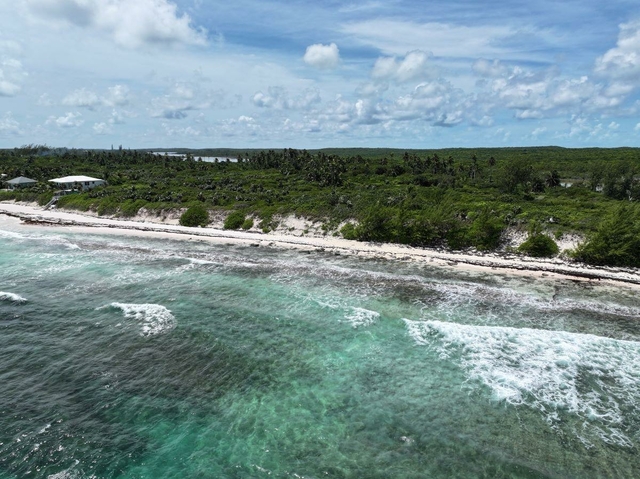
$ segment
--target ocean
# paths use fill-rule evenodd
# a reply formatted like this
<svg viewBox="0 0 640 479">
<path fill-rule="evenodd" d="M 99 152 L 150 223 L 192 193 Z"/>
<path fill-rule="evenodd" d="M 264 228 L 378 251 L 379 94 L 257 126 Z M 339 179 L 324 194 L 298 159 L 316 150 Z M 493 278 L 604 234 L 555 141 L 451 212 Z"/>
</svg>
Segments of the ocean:
<svg viewBox="0 0 640 479">
<path fill-rule="evenodd" d="M 0 220 L 0 479 L 157 478 L 632 478 L 640 476 L 640 296 L 637 289 L 587 282 L 449 269 L 416 262 L 398 262 L 239 245 L 70 232 L 62 228 L 27 226 Z"/>
</svg>

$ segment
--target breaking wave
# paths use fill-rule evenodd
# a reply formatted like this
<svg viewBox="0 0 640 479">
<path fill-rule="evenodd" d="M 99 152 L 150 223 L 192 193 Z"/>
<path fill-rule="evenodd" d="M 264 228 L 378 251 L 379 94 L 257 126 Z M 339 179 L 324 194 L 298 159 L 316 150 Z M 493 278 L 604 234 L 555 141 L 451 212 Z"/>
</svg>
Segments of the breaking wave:
<svg viewBox="0 0 640 479">
<path fill-rule="evenodd" d="M 1 292 L 0 290 L 0 301 L 6 301 L 16 303 L 24 303 L 28 300 L 27 299 L 17 294 L 8 292 Z"/>
<path fill-rule="evenodd" d="M 470 381 L 478 381 L 490 388 L 495 399 L 516 406 L 525 405 L 541 412 L 552 427 L 558 426 L 564 413 L 571 413 L 582 422 L 581 431 L 588 430 L 607 443 L 630 447 L 634 446 L 627 434 L 629 419 L 625 412 L 637 410 L 640 394 L 640 342 L 616 340 L 593 335 L 521 328 L 464 325 L 437 321 L 413 321 L 404 319 L 409 332 L 417 344 L 434 347 L 442 359 L 458 360 Z M 585 443 L 590 442 L 579 435 Z"/>
<path fill-rule="evenodd" d="M 114 308 L 119 309 L 124 313 L 125 318 L 137 320 L 141 323 L 141 336 L 151 336 L 163 333 L 171 330 L 175 328 L 177 323 L 170 310 L 161 305 L 155 304 L 131 304 L 114 302 L 109 305 Z"/>
<path fill-rule="evenodd" d="M 356 307 L 352 307 L 350 311 L 345 315 L 345 318 L 350 321 L 351 325 L 355 328 L 365 326 L 369 326 L 375 323 L 380 317 L 380 313 L 362 308 Z"/>
</svg>

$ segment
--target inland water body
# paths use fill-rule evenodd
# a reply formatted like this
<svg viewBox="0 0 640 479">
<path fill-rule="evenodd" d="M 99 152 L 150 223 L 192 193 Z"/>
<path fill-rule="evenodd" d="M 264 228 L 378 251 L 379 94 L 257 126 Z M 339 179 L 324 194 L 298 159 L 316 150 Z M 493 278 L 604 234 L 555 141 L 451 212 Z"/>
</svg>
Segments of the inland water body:
<svg viewBox="0 0 640 479">
<path fill-rule="evenodd" d="M 482 273 L 464 273 L 412 263 L 371 260 L 243 246 L 73 233 L 62 228 L 25 227 L 5 219 L 0 225 L 0 479 L 159 478 L 634 478 L 640 476 L 640 299 L 632 288 Z"/>
</svg>

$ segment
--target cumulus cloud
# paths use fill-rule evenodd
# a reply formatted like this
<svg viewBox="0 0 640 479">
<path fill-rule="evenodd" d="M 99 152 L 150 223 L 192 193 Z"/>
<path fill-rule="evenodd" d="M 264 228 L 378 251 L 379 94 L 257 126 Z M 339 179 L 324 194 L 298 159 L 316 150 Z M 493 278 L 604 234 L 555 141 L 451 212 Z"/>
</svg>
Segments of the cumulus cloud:
<svg viewBox="0 0 640 479">
<path fill-rule="evenodd" d="M 68 94 L 63 98 L 61 103 L 66 106 L 70 106 L 80 108 L 86 108 L 90 110 L 94 110 L 100 106 L 123 106 L 129 104 L 129 88 L 123 85 L 117 85 L 108 88 L 106 94 L 101 96 L 94 92 L 85 88 L 77 89 Z"/>
<path fill-rule="evenodd" d="M 180 120 L 188 117 L 188 111 L 203 110 L 210 109 L 215 107 L 221 109 L 229 108 L 237 105 L 241 99 L 238 96 L 230 97 L 222 90 L 213 90 L 206 87 L 203 82 L 197 81 L 191 82 L 174 82 L 169 86 L 164 95 L 157 97 L 151 99 L 149 110 L 152 117 L 161 118 L 172 120 Z"/>
<path fill-rule="evenodd" d="M 72 128 L 81 126 L 84 122 L 81 113 L 77 112 L 68 112 L 64 115 L 59 117 L 51 116 L 45 123 L 49 125 L 54 125 L 61 128 Z"/>
<path fill-rule="evenodd" d="M 498 60 L 496 58 L 492 61 L 485 59 L 478 59 L 473 65 L 473 71 L 478 75 L 482 77 L 489 78 L 498 78 L 508 73 L 507 67 Z"/>
<path fill-rule="evenodd" d="M 429 68 L 428 61 L 432 54 L 420 50 L 416 50 L 406 54 L 403 60 L 398 61 L 395 57 L 380 57 L 375 63 L 371 74 L 374 79 L 405 82 L 423 78 L 429 75 Z"/>
<path fill-rule="evenodd" d="M 595 72 L 599 74 L 624 81 L 636 81 L 640 79 L 640 19 L 636 21 L 620 25 L 620 31 L 616 47 L 609 50 L 602 56 L 596 59 Z"/>
<path fill-rule="evenodd" d="M 255 93 L 252 99 L 253 104 L 262 108 L 269 108 L 279 110 L 295 110 L 299 109 L 306 110 L 321 102 L 321 98 L 317 89 L 309 89 L 294 97 L 291 97 L 288 91 L 282 87 L 269 87 L 266 94 L 261 91 Z"/>
<path fill-rule="evenodd" d="M 508 67 L 496 61 L 481 60 L 473 64 L 474 72 L 486 79 L 478 83 L 479 90 L 478 101 L 491 109 L 499 109 L 506 108 L 514 111 L 514 116 L 519 119 L 539 119 L 558 116 L 588 113 L 605 113 L 613 110 L 621 105 L 625 98 L 626 90 L 614 89 L 601 83 L 596 83 L 587 76 L 576 78 L 564 78 L 554 69 L 535 71 L 519 67 Z"/>
<path fill-rule="evenodd" d="M 4 57 L 0 56 L 0 96 L 15 96 L 21 91 L 23 82 L 27 75 L 22 66 L 21 62 L 13 58 Z"/>
<path fill-rule="evenodd" d="M 350 101 L 340 96 L 327 104 L 323 111 L 318 114 L 317 118 L 325 125 L 331 124 L 348 125 L 379 125 L 385 129 L 401 122 L 421 121 L 437 127 L 450 127 L 458 125 L 467 119 L 467 112 L 472 110 L 470 106 L 468 97 L 460 89 L 454 88 L 451 83 L 443 79 L 420 83 L 410 91 L 397 97 L 392 101 L 381 98 L 360 98 L 354 101 Z"/>
<path fill-rule="evenodd" d="M 314 44 L 307 47 L 305 54 L 303 58 L 304 62 L 313 67 L 320 69 L 333 69 L 337 67 L 340 59 L 338 46 L 334 43 L 329 44 L 331 45 Z"/>
<path fill-rule="evenodd" d="M 112 128 L 106 123 L 103 122 L 99 123 L 95 123 L 93 126 L 93 130 L 96 134 L 100 135 L 104 135 L 108 134 L 113 133 L 113 132 Z"/>
<path fill-rule="evenodd" d="M 0 118 L 0 136 L 11 136 L 18 135 L 22 134 L 19 123 L 13 117 L 11 112 L 7 112 L 4 117 L 5 118 Z"/>
<path fill-rule="evenodd" d="M 260 133 L 261 129 L 260 125 L 256 122 L 254 118 L 246 115 L 242 115 L 236 119 L 223 120 L 217 128 L 222 135 L 226 137 L 232 137 L 237 136 L 242 138 L 251 137 L 255 137 Z"/>
<path fill-rule="evenodd" d="M 108 92 L 103 99 L 103 103 L 108 106 L 124 106 L 129 104 L 130 100 L 130 91 L 127 86 L 119 84 L 108 88 Z"/>
<path fill-rule="evenodd" d="M 50 21 L 59 21 L 82 28 L 92 28 L 108 34 L 117 44 L 129 48 L 135 48 L 146 45 L 170 44 L 202 45 L 206 43 L 206 31 L 201 28 L 194 28 L 191 19 L 186 13 L 179 16 L 176 4 L 166 0 L 25 0 L 32 15 Z"/>
<path fill-rule="evenodd" d="M 547 130 L 547 128 L 545 127 L 537 127 L 539 128 L 535 128 L 531 133 L 531 136 L 534 138 L 538 138 L 540 135 L 544 134 Z"/>
<path fill-rule="evenodd" d="M 62 103 L 64 105 L 69 106 L 86 108 L 92 110 L 97 106 L 101 104 L 101 101 L 97 94 L 84 88 L 82 88 L 74 91 L 69 94 L 63 98 Z"/>
</svg>

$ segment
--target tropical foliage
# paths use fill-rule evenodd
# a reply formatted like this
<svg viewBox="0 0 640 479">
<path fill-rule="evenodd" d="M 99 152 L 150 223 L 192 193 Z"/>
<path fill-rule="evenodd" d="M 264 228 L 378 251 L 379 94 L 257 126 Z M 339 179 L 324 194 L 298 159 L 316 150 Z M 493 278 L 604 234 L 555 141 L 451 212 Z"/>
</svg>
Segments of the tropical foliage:
<svg viewBox="0 0 640 479">
<path fill-rule="evenodd" d="M 60 176 L 81 174 L 107 179 L 108 186 L 60 198 L 59 207 L 94 211 L 102 215 L 132 216 L 142 208 L 159 213 L 168 209 L 188 209 L 195 206 L 226 214 L 229 228 L 251 228 L 248 218 L 257 221 L 260 229 L 266 232 L 276 227 L 279 215 L 293 214 L 323 222 L 326 233 L 366 241 L 393 242 L 421 246 L 491 250 L 501 245 L 506 228 L 527 231 L 532 224 L 538 224 L 546 234 L 582 233 L 591 239 L 575 254 L 580 260 L 598 264 L 635 264 L 631 253 L 625 253 L 633 244 L 633 234 L 607 239 L 602 224 L 616 217 L 631 231 L 637 231 L 639 218 L 628 213 L 640 198 L 640 150 L 631 148 L 603 149 L 523 148 L 419 150 L 359 149 L 292 150 L 190 150 L 182 157 L 132 150 L 78 150 L 52 149 L 45 146 L 28 146 L 17 149 L 0 151 L 0 171 L 9 177 L 26 176 L 41 182 L 28 190 L 0 192 L 0 198 L 48 203 L 54 192 L 46 180 Z M 198 161 L 200 156 L 234 158 L 215 162 Z M 622 205 L 631 208 L 625 217 L 615 216 Z M 603 248 L 614 245 L 615 254 L 603 255 Z"/>
</svg>

